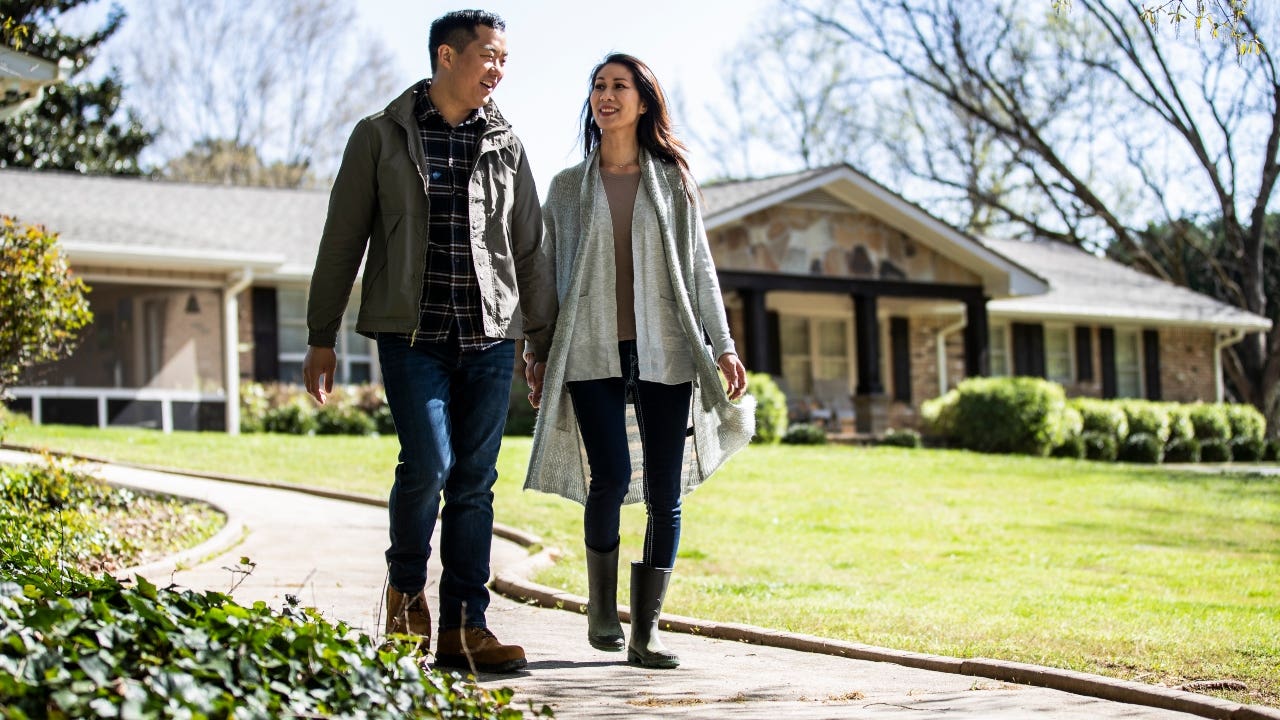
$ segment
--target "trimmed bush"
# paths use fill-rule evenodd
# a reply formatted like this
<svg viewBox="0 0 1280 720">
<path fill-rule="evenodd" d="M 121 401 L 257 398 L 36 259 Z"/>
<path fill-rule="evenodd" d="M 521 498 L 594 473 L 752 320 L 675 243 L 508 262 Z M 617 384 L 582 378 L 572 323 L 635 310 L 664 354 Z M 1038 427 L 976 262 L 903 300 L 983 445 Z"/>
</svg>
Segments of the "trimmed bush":
<svg viewBox="0 0 1280 720">
<path fill-rule="evenodd" d="M 1266 442 L 1260 438 L 1247 437 L 1235 437 L 1228 441 L 1228 447 L 1230 448 L 1233 461 L 1240 462 L 1256 462 L 1263 459 L 1266 449 Z"/>
<path fill-rule="evenodd" d="M 1280 439 L 1272 439 L 1267 441 L 1264 456 L 1264 460 L 1271 462 L 1280 461 Z"/>
<path fill-rule="evenodd" d="M 1090 398 L 1076 398 L 1071 401 L 1071 406 L 1081 413 L 1082 419 L 1082 432 L 1090 432 L 1108 435 L 1118 441 L 1128 436 L 1129 428 L 1127 417 L 1119 402 Z"/>
<path fill-rule="evenodd" d="M 1199 440 L 1228 440 L 1231 436 L 1231 425 L 1227 415 L 1226 406 L 1220 403 L 1209 404 L 1197 403 L 1189 407 L 1188 414 L 1195 431 L 1195 437 Z"/>
<path fill-rule="evenodd" d="M 955 436 L 955 424 L 954 420 L 955 410 L 959 395 L 958 390 L 952 389 L 943 395 L 923 402 L 921 406 L 921 411 L 922 426 L 926 434 L 932 437 L 948 439 Z"/>
<path fill-rule="evenodd" d="M 1166 445 L 1173 440 L 1190 440 L 1196 437 L 1194 424 L 1190 418 L 1189 413 L 1191 406 L 1177 403 L 1166 402 L 1158 404 L 1167 412 L 1170 431 L 1169 436 L 1166 440 Z"/>
<path fill-rule="evenodd" d="M 755 413 L 756 433 L 752 439 L 752 443 L 777 443 L 786 435 L 788 422 L 787 415 L 787 398 L 770 375 L 766 373 L 749 373 L 747 374 L 748 392 L 756 398 L 757 402 Z"/>
<path fill-rule="evenodd" d="M 1201 452 L 1200 441 L 1195 438 L 1186 439 L 1180 438 L 1171 439 L 1165 449 L 1164 462 L 1195 463 L 1200 462 L 1200 456 Z"/>
<path fill-rule="evenodd" d="M 1164 454 L 1164 443 L 1155 435 L 1145 432 L 1132 432 L 1119 447 L 1117 460 L 1127 462 L 1156 464 L 1162 461 Z"/>
<path fill-rule="evenodd" d="M 315 410 L 315 433 L 319 435 L 369 435 L 375 431 L 375 422 L 348 398 L 334 395 L 329 397 L 326 403 Z"/>
<path fill-rule="evenodd" d="M 1044 456 L 1066 438 L 1066 399 L 1061 385 L 1037 378 L 1014 377 L 1010 378 L 969 378 L 957 386 L 958 397 L 954 413 L 954 436 L 960 447 L 983 452 L 1012 453 Z"/>
<path fill-rule="evenodd" d="M 805 445 L 821 445 L 827 443 L 827 436 L 823 429 L 815 425 L 807 423 L 799 423 L 789 426 L 781 440 L 783 444 Z"/>
<path fill-rule="evenodd" d="M 1065 441 L 1051 450 L 1051 456 L 1063 458 L 1085 459 L 1087 455 L 1086 445 L 1083 435 L 1078 434 L 1067 437 Z"/>
<path fill-rule="evenodd" d="M 269 409 L 263 416 L 262 427 L 265 432 L 292 434 L 311 434 L 317 429 L 316 412 L 310 399 L 300 395 L 293 398 L 283 405 Z"/>
<path fill-rule="evenodd" d="M 1233 457 L 1231 449 L 1227 441 L 1219 440 L 1209 440 L 1201 443 L 1201 462 L 1208 463 L 1212 463 L 1231 462 Z"/>
<path fill-rule="evenodd" d="M 892 446 L 910 448 L 920 448 L 924 444 L 920 433 L 910 428 L 897 430 L 891 429 L 886 432 L 883 438 L 879 441 L 880 445 Z"/>
<path fill-rule="evenodd" d="M 1168 442 L 1171 433 L 1168 409 L 1165 405 L 1142 400 L 1128 400 L 1120 403 L 1128 421 L 1130 434 L 1143 433 L 1154 436 L 1160 443 L 1161 447 Z"/>
<path fill-rule="evenodd" d="M 1231 428 L 1231 438 L 1233 439 L 1245 437 L 1265 441 L 1266 420 L 1262 413 L 1254 406 L 1247 404 L 1228 404 L 1225 409 Z"/>
<path fill-rule="evenodd" d="M 1087 431 L 1080 436 L 1085 448 L 1085 457 L 1090 460 L 1112 462 L 1117 459 L 1118 449 L 1118 443 L 1114 436 L 1101 432 Z"/>
</svg>

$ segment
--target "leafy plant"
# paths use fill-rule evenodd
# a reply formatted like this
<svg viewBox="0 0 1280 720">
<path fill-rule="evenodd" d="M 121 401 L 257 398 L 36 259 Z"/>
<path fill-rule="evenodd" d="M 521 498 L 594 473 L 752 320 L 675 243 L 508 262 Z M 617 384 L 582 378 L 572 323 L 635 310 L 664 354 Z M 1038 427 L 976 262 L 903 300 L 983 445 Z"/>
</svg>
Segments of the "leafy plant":
<svg viewBox="0 0 1280 720">
<path fill-rule="evenodd" d="M 1194 463 L 1200 462 L 1201 454 L 1201 442 L 1195 438 L 1186 439 L 1180 438 L 1171 439 L 1166 447 L 1164 458 L 1165 462 Z"/>
<path fill-rule="evenodd" d="M 1227 441 L 1219 440 L 1209 440 L 1201 443 L 1201 462 L 1212 463 L 1231 462 L 1233 458 L 1231 447 Z"/>
<path fill-rule="evenodd" d="M 1153 434 L 1145 432 L 1134 432 L 1119 446 L 1117 459 L 1126 462 L 1149 463 L 1153 464 L 1160 463 L 1164 458 L 1164 443 Z"/>
<path fill-rule="evenodd" d="M 1130 431 L 1128 420 L 1123 408 L 1117 402 L 1090 398 L 1074 398 L 1070 404 L 1082 414 L 1082 432 L 1090 432 L 1108 435 L 1118 442 L 1127 437 Z"/>
<path fill-rule="evenodd" d="M 789 426 L 781 441 L 785 444 L 804 445 L 819 445 L 826 444 L 827 440 L 826 432 L 819 426 L 807 423 L 798 423 Z"/>
<path fill-rule="evenodd" d="M 1118 454 L 1118 443 L 1114 436 L 1106 433 L 1090 431 L 1086 431 L 1080 436 L 1085 448 L 1085 457 L 1090 460 L 1109 462 L 1116 461 Z"/>
<path fill-rule="evenodd" d="M 73 276 L 68 263 L 58 246 L 56 235 L 39 226 L 21 225 L 12 217 L 0 214 L 0 399 L 25 370 L 35 365 L 63 358 L 75 348 L 77 332 L 93 319 L 85 296 L 89 290 L 80 279 Z"/>
<path fill-rule="evenodd" d="M 1209 404 L 1198 403 L 1190 407 L 1188 414 L 1195 431 L 1195 437 L 1200 440 L 1228 440 L 1231 435 L 1231 425 L 1227 415 L 1226 406 L 1220 403 Z"/>
<path fill-rule="evenodd" d="M 982 452 L 1015 453 L 1043 456 L 1065 439 L 1069 431 L 1065 394 L 1061 386 L 1038 378 L 1013 377 L 1009 378 L 970 378 L 957 385 L 958 396 L 954 414 L 955 438 L 961 447 Z"/>
<path fill-rule="evenodd" d="M 904 429 L 889 429 L 879 443 L 883 445 L 910 448 L 920 448 L 923 444 L 922 436 L 919 432 L 909 428 Z"/>
<path fill-rule="evenodd" d="M 1260 438 L 1248 436 L 1232 438 L 1228 443 L 1234 461 L 1241 462 L 1256 462 L 1263 459 L 1266 449 L 1266 442 Z"/>
<path fill-rule="evenodd" d="M 1086 458 L 1087 452 L 1085 441 L 1082 434 L 1069 436 L 1060 444 L 1052 449 L 1050 454 L 1054 457 L 1058 457 L 1080 459 Z"/>
<path fill-rule="evenodd" d="M 756 427 L 756 434 L 752 439 L 752 443 L 777 443 L 786 435 L 788 422 L 787 415 L 787 398 L 770 375 L 766 373 L 747 373 L 748 392 L 756 398 L 757 402 L 755 413 Z"/>
</svg>

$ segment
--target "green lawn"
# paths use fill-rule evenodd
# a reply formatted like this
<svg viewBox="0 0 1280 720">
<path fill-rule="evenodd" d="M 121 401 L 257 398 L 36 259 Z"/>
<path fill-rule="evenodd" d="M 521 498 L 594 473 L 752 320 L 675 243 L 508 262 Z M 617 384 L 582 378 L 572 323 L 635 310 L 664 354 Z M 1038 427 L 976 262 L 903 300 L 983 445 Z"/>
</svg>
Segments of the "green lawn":
<svg viewBox="0 0 1280 720">
<path fill-rule="evenodd" d="M 1280 479 L 1183 473 L 1152 467 L 877 447 L 749 447 L 686 501 L 680 561 L 667 606 L 672 613 L 779 628 L 920 652 L 1003 658 L 1173 685 L 1196 679 L 1238 679 L 1250 690 L 1222 697 L 1280 707 Z M 379 495 L 385 493 L 397 450 L 393 439 L 173 433 L 168 437 L 153 431 L 19 426 L 5 441 L 133 461 L 328 486 Z M 580 534 L 582 508 L 563 499 L 520 491 L 530 445 L 528 438 L 508 438 L 500 462 L 496 506 L 498 521 L 536 533 L 565 551 L 565 560 L 537 580 L 585 595 Z M 624 559 L 639 558 L 644 512 L 631 506 L 624 514 Z"/>
</svg>

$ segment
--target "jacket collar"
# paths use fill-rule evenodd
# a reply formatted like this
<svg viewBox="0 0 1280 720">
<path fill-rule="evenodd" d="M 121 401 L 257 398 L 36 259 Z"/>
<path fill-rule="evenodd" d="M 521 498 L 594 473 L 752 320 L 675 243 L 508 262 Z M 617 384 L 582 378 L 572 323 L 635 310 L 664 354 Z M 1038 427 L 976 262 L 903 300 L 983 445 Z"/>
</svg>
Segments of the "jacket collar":
<svg viewBox="0 0 1280 720">
<path fill-rule="evenodd" d="M 487 121 L 486 128 L 482 135 L 479 149 L 481 153 L 501 148 L 515 141 L 511 126 L 491 99 L 483 108 Z M 383 112 L 411 133 L 417 131 L 416 112 L 415 114 L 418 93 L 425 92 L 431 80 L 427 79 L 414 84 L 389 103 Z"/>
</svg>

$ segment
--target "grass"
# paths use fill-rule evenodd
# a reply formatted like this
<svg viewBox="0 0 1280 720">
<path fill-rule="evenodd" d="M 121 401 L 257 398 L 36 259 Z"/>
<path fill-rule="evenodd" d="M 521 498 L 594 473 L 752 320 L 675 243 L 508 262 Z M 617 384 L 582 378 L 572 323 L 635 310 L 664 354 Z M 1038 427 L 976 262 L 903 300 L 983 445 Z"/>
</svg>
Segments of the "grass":
<svg viewBox="0 0 1280 720">
<path fill-rule="evenodd" d="M 874 447 L 749 447 L 686 501 L 679 564 L 666 607 L 672 613 L 786 629 L 901 649 L 963 657 L 984 656 L 1042 664 L 1167 685 L 1206 679 L 1240 679 L 1249 691 L 1213 693 L 1237 701 L 1280 706 L 1280 482 L 1270 477 L 1173 472 L 1161 468 L 954 452 Z M 5 440 L 131 461 L 239 474 L 383 495 L 397 451 L 394 439 L 159 433 L 141 430 L 18 426 Z M 495 510 L 498 521 L 536 533 L 565 551 L 565 559 L 537 579 L 585 595 L 580 506 L 556 497 L 520 491 L 529 449 L 528 438 L 507 438 L 500 461 Z M 628 506 L 623 517 L 623 559 L 638 559 L 643 533 L 643 509 Z"/>
</svg>

